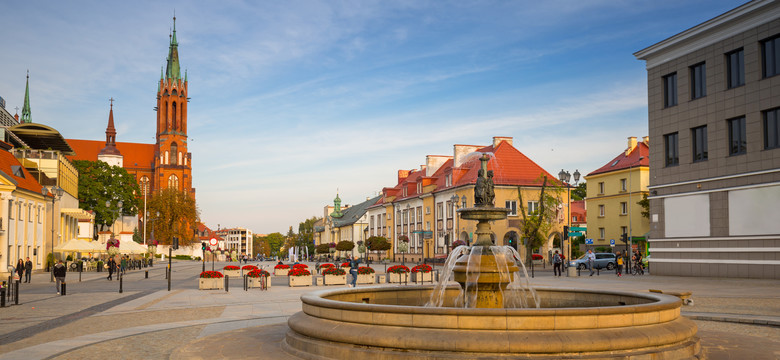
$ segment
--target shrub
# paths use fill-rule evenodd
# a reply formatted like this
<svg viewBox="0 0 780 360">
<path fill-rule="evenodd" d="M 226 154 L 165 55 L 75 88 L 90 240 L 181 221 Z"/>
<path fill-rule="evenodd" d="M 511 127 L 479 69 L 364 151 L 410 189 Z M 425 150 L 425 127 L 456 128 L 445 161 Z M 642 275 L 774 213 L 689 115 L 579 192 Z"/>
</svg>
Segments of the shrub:
<svg viewBox="0 0 780 360">
<path fill-rule="evenodd" d="M 391 273 L 402 274 L 407 273 L 411 270 L 409 268 L 403 265 L 396 265 L 387 269 L 387 273 Z"/>
<path fill-rule="evenodd" d="M 257 278 L 261 277 L 265 277 L 270 276 L 269 272 L 266 271 L 261 269 L 255 269 L 246 274 L 248 277 Z"/>
<path fill-rule="evenodd" d="M 293 268 L 288 274 L 288 276 L 307 276 L 312 274 L 305 268 Z"/>
<path fill-rule="evenodd" d="M 320 265 L 320 269 L 329 268 L 335 267 L 335 265 L 331 263 L 324 263 Z"/>
<path fill-rule="evenodd" d="M 274 266 L 274 269 L 289 269 L 290 267 L 289 265 L 283 264 L 278 264 Z"/>
<path fill-rule="evenodd" d="M 369 274 L 374 274 L 375 272 L 375 270 L 373 268 L 369 267 L 359 267 L 358 270 L 358 274 L 364 275 Z"/>
<path fill-rule="evenodd" d="M 432 270 L 431 266 L 430 266 L 426 264 L 422 264 L 415 266 L 410 270 L 415 273 L 419 272 L 426 273 L 431 272 Z"/>
<path fill-rule="evenodd" d="M 257 266 L 253 265 L 246 265 L 241 268 L 241 269 L 247 271 L 257 270 Z"/>
<path fill-rule="evenodd" d="M 223 278 L 224 276 L 221 272 L 217 271 L 205 271 L 201 273 L 200 274 L 199 278 Z"/>
<path fill-rule="evenodd" d="M 294 264 L 293 267 L 293 269 L 308 269 L 308 266 L 304 264 Z"/>
<path fill-rule="evenodd" d="M 532 260 L 543 260 L 543 256 L 539 254 L 532 254 Z"/>
<path fill-rule="evenodd" d="M 322 272 L 323 275 L 345 275 L 346 273 L 344 269 L 333 267 L 329 267 L 325 269 Z"/>
<path fill-rule="evenodd" d="M 227 271 L 234 270 L 239 270 L 239 267 L 237 266 L 232 265 L 228 265 L 224 267 L 223 270 Z"/>
<path fill-rule="evenodd" d="M 350 266 L 349 262 L 345 262 L 340 265 L 342 267 L 350 267 Z"/>
</svg>

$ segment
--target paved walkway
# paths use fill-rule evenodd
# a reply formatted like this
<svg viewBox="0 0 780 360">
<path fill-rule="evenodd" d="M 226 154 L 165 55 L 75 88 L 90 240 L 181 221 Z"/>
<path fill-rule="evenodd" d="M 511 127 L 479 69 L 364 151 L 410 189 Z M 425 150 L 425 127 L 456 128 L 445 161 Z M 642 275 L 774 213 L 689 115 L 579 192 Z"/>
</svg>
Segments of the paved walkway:
<svg viewBox="0 0 780 360">
<path fill-rule="evenodd" d="M 173 265 L 172 291 L 168 292 L 163 265 L 148 269 L 149 279 L 143 270 L 128 273 L 123 280 L 123 293 L 118 293 L 119 283 L 105 280 L 106 273 L 83 273 L 81 283 L 72 274 L 68 274 L 68 296 L 57 296 L 47 274 L 34 274 L 32 284 L 23 284 L 19 305 L 0 308 L 0 359 L 85 359 L 102 358 L 109 354 L 122 358 L 164 359 L 229 358 L 290 359 L 278 346 L 286 330 L 286 319 L 301 308 L 300 295 L 313 289 L 305 287 L 291 288 L 286 286 L 286 277 L 274 277 L 269 291 L 254 289 L 245 292 L 239 284 L 232 285 L 229 291 L 197 291 L 197 276 L 203 264 L 195 262 L 178 262 Z M 695 305 L 683 307 L 683 314 L 694 319 L 700 327 L 700 337 L 710 359 L 749 358 L 780 359 L 780 281 L 732 279 L 663 277 L 649 275 L 617 277 L 611 274 L 589 277 L 553 277 L 550 270 L 536 271 L 531 283 L 537 286 L 554 286 L 647 292 L 649 288 L 673 291 L 692 291 Z M 385 266 L 374 266 L 381 274 Z M 219 269 L 226 264 L 215 264 Z"/>
</svg>

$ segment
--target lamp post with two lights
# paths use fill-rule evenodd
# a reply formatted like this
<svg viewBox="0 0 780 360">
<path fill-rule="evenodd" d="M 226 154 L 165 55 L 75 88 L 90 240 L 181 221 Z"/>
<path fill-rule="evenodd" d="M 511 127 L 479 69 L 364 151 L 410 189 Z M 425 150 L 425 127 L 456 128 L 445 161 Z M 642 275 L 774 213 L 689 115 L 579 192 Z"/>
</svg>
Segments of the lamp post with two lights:
<svg viewBox="0 0 780 360">
<path fill-rule="evenodd" d="M 64 189 L 63 189 L 55 185 L 48 189 L 43 186 L 41 192 L 44 197 L 48 195 L 50 190 L 52 195 L 51 222 L 51 245 L 52 263 L 50 266 L 51 282 L 54 282 L 53 270 L 54 262 L 54 240 L 55 236 L 54 221 L 54 213 L 55 201 L 60 199 L 64 193 Z"/>
<path fill-rule="evenodd" d="M 567 209 L 567 224 L 566 228 L 562 237 L 562 244 L 564 247 L 563 251 L 566 257 L 566 261 L 571 261 L 571 249 L 569 237 L 569 233 L 571 226 L 571 186 L 570 182 L 572 178 L 572 174 L 562 169 L 559 173 L 559 180 L 566 183 L 567 189 L 567 202 L 568 200 Z M 579 171 L 575 170 L 573 174 L 575 185 L 573 186 L 577 186 L 581 175 Z M 569 246 L 566 246 L 568 241 Z"/>
</svg>

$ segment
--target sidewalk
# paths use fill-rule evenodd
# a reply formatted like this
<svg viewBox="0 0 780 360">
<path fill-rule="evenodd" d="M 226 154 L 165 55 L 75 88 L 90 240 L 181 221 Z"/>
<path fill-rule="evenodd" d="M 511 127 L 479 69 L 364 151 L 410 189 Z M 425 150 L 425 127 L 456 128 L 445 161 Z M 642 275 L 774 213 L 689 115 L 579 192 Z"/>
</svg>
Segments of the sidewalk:
<svg viewBox="0 0 780 360">
<path fill-rule="evenodd" d="M 287 287 L 285 277 L 272 277 L 273 286 L 266 292 L 255 288 L 245 292 L 239 284 L 232 285 L 229 292 L 217 290 L 198 291 L 196 277 L 203 265 L 198 262 L 174 262 L 172 291 L 168 292 L 162 264 L 149 269 L 149 279 L 145 279 L 143 270 L 129 273 L 123 281 L 125 292 L 118 294 L 118 283 L 105 280 L 106 273 L 84 273 L 80 284 L 68 274 L 68 296 L 61 297 L 54 294 L 54 285 L 48 282 L 49 273 L 33 274 L 33 284 L 22 284 L 21 305 L 0 309 L 0 359 L 34 358 L 80 359 L 102 358 L 107 354 L 120 354 L 124 358 L 163 359 L 218 358 L 238 358 L 279 359 L 290 358 L 277 346 L 285 331 L 287 318 L 301 309 L 300 295 L 321 287 Z M 777 351 L 780 355 L 780 281 L 763 280 L 663 277 L 649 275 L 616 277 L 613 272 L 591 277 L 553 277 L 551 271 L 537 269 L 531 283 L 535 286 L 565 287 L 646 292 L 650 289 L 692 291 L 695 306 L 684 306 L 681 313 L 694 319 L 699 325 L 703 345 L 717 347 L 727 352 L 740 345 L 740 351 L 759 351 L 758 359 L 762 353 Z M 374 266 L 378 273 L 384 273 L 384 265 Z M 717 353 L 711 353 L 709 358 L 719 358 Z M 218 263 L 216 269 L 228 264 Z"/>
</svg>

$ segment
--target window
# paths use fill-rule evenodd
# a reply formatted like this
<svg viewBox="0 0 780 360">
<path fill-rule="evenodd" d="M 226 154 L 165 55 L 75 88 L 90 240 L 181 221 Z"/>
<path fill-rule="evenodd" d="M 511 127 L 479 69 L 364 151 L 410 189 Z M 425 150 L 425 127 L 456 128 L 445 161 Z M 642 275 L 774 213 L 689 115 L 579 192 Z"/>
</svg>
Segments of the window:
<svg viewBox="0 0 780 360">
<path fill-rule="evenodd" d="M 746 154 L 746 138 L 745 117 L 736 118 L 728 120 L 729 138 L 729 154 L 731 155 Z"/>
<path fill-rule="evenodd" d="M 168 179 L 168 187 L 171 188 L 175 189 L 179 189 L 179 180 L 177 175 L 171 175 Z"/>
<path fill-rule="evenodd" d="M 627 182 L 625 178 L 621 179 L 620 178 L 621 190 L 622 191 L 627 191 Z"/>
<path fill-rule="evenodd" d="M 599 217 L 604 217 L 605 215 L 605 206 L 606 205 L 602 204 L 598 206 L 599 210 Z"/>
<path fill-rule="evenodd" d="M 676 72 L 671 74 L 670 74 L 663 77 L 664 89 L 664 107 L 669 107 L 677 105 L 677 76 Z"/>
<path fill-rule="evenodd" d="M 178 147 L 175 141 L 171 144 L 170 151 L 172 155 L 171 158 L 171 164 L 174 165 L 178 165 L 178 159 L 179 159 L 177 155 L 178 153 Z"/>
<path fill-rule="evenodd" d="M 705 63 L 700 63 L 690 67 L 691 87 L 691 99 L 697 99 L 706 96 L 706 72 Z"/>
<path fill-rule="evenodd" d="M 33 208 L 33 204 L 32 203 L 28 203 L 27 206 L 27 216 L 28 222 L 32 222 L 33 220 L 32 212 Z"/>
<path fill-rule="evenodd" d="M 626 215 L 628 213 L 628 209 L 627 202 L 622 202 L 620 203 L 621 211 L 621 215 Z"/>
<path fill-rule="evenodd" d="M 505 207 L 510 210 L 508 214 L 510 216 L 516 216 L 517 214 L 517 202 L 514 200 L 507 200 L 505 203 Z"/>
<path fill-rule="evenodd" d="M 679 164 L 678 143 L 678 133 L 675 133 L 664 135 L 665 155 L 665 166 L 673 166 Z"/>
<path fill-rule="evenodd" d="M 447 201 L 446 204 L 446 208 L 447 218 L 451 219 L 453 216 L 453 206 L 452 201 Z"/>
<path fill-rule="evenodd" d="M 422 193 L 422 189 L 423 187 L 421 182 L 418 182 L 417 185 L 417 193 L 420 194 Z"/>
<path fill-rule="evenodd" d="M 770 149 L 780 147 L 780 108 L 769 110 L 763 112 L 764 121 L 763 123 L 764 131 L 764 149 Z"/>
<path fill-rule="evenodd" d="M 599 189 L 599 194 L 604 194 L 605 189 L 604 182 L 600 182 L 598 183 Z"/>
<path fill-rule="evenodd" d="M 41 207 L 43 207 L 40 205 L 38 206 L 36 206 L 36 216 L 39 224 L 42 223 Z"/>
<path fill-rule="evenodd" d="M 698 127 L 692 129 L 692 140 L 693 160 L 694 162 L 707 160 L 708 156 L 707 145 L 707 129 L 706 125 Z"/>
<path fill-rule="evenodd" d="M 603 228 L 599 228 L 599 239 L 605 239 L 605 229 Z"/>
<path fill-rule="evenodd" d="M 442 220 L 443 218 L 443 203 L 437 203 L 437 217 L 436 215 L 437 220 Z"/>
<path fill-rule="evenodd" d="M 621 235 L 624 234 L 628 234 L 628 231 L 626 226 L 621 226 Z"/>
<path fill-rule="evenodd" d="M 539 205 L 538 201 L 529 201 L 527 205 L 528 213 L 529 214 L 534 214 L 538 212 L 538 209 Z"/>
<path fill-rule="evenodd" d="M 761 42 L 762 54 L 763 77 L 766 78 L 776 75 L 780 73 L 780 35 Z"/>
<path fill-rule="evenodd" d="M 726 54 L 727 66 L 727 85 L 729 89 L 741 86 L 745 84 L 744 63 L 744 49 L 739 49 Z"/>
<path fill-rule="evenodd" d="M 577 216 L 575 215 L 573 216 L 572 217 L 572 222 L 575 223 L 577 222 Z"/>
</svg>

